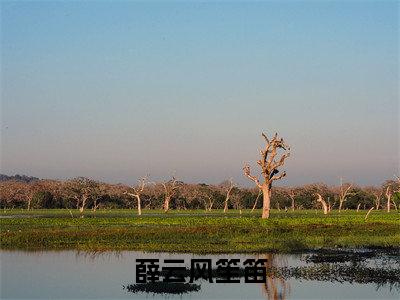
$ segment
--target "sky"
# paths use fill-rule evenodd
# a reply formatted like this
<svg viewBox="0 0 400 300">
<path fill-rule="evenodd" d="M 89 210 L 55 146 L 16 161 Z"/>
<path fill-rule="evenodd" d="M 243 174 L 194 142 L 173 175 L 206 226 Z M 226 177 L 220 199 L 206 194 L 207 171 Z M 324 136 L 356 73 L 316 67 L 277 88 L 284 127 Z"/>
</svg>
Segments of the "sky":
<svg viewBox="0 0 400 300">
<path fill-rule="evenodd" d="M 62 179 L 83 176 L 108 182 L 135 183 L 138 178 L 148 174 L 154 180 L 164 180 L 173 175 L 186 182 L 218 183 L 232 177 L 239 185 L 253 184 L 241 174 L 244 162 L 250 163 L 253 174 L 259 174 L 256 163 L 260 150 L 264 145 L 261 132 L 271 135 L 278 132 L 291 147 L 291 156 L 284 165 L 288 175 L 279 185 L 295 185 L 316 182 L 338 184 L 340 179 L 362 185 L 377 185 L 399 173 L 399 3 L 395 1 L 275 1 L 161 2 L 107 1 L 1 1 L 1 173 L 10 175 L 18 173 L 44 178 Z"/>
</svg>

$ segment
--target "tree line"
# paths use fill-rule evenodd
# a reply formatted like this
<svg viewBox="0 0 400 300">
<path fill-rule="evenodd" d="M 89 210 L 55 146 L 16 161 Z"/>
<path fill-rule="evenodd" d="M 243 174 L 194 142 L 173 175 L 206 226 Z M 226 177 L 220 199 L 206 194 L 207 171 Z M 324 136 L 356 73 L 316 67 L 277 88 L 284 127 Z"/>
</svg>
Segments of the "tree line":
<svg viewBox="0 0 400 300">
<path fill-rule="evenodd" d="M 82 214 L 86 208 L 95 211 L 99 208 L 135 208 L 140 216 L 143 209 L 163 209 L 166 213 L 171 209 L 185 210 L 190 209 L 203 209 L 207 211 L 217 208 L 222 208 L 225 213 L 230 209 L 238 210 L 262 208 L 262 218 L 269 218 L 271 207 L 288 210 L 322 208 L 325 215 L 334 209 L 340 211 L 344 209 L 369 209 L 368 213 L 373 209 L 380 209 L 385 208 L 389 213 L 392 208 L 398 210 L 400 191 L 400 177 L 395 180 L 388 180 L 380 187 L 360 187 L 340 181 L 340 186 L 330 187 L 324 184 L 312 184 L 299 187 L 274 187 L 273 183 L 286 176 L 286 172 L 279 169 L 284 166 L 286 159 L 290 157 L 290 146 L 277 133 L 269 139 L 266 134 L 261 133 L 266 145 L 260 152 L 260 159 L 256 162 L 260 168 L 260 177 L 252 174 L 250 166 L 246 163 L 243 168 L 243 175 L 255 183 L 255 189 L 237 187 L 232 180 L 228 180 L 218 185 L 196 184 L 190 184 L 179 181 L 174 177 L 167 181 L 158 183 L 150 181 L 148 177 L 139 178 L 137 186 L 130 186 L 119 184 L 108 184 L 81 177 L 65 181 L 47 180 L 37 180 L 31 177 L 6 177 L 0 184 L 0 204 L 2 208 L 25 208 L 29 210 L 33 208 L 77 208 Z"/>
<path fill-rule="evenodd" d="M 225 212 L 235 208 L 239 213 L 243 209 L 259 209 L 263 207 L 262 194 L 257 187 L 252 188 L 240 187 L 234 184 L 231 179 L 216 185 L 185 183 L 174 178 L 164 182 L 152 182 L 146 177 L 141 178 L 136 186 L 130 186 L 122 184 L 111 184 L 97 181 L 86 178 L 80 177 L 63 181 L 43 179 L 27 182 L 12 179 L 0 181 L 0 208 L 5 209 L 22 208 L 26 209 L 51 208 L 60 208 L 77 209 L 82 213 L 86 210 L 129 208 L 137 210 L 139 215 L 143 209 L 161 209 L 167 212 L 171 210 L 201 209 L 205 211 L 211 211 L 215 209 L 221 209 Z M 271 188 L 271 208 L 290 211 L 305 209 L 321 209 L 326 205 L 326 211 L 352 209 L 373 209 L 397 210 L 400 203 L 400 180 L 387 180 L 380 186 L 371 186 L 363 187 L 348 183 L 342 183 L 337 186 L 331 186 L 321 183 L 310 184 L 301 186 L 285 187 L 276 186 Z"/>
</svg>

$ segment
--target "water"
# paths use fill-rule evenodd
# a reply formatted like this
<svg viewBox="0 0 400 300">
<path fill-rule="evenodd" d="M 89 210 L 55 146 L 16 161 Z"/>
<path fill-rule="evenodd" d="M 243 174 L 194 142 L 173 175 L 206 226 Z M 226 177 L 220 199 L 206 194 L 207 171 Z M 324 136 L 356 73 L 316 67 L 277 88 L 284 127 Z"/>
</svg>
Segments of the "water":
<svg viewBox="0 0 400 300">
<path fill-rule="evenodd" d="M 400 299 L 400 259 L 398 254 L 382 254 L 368 253 L 360 256 L 323 253 L 295 255 L 276 255 L 268 254 L 255 256 L 251 254 L 239 255 L 204 255 L 132 252 L 134 251 L 94 253 L 71 251 L 49 251 L 41 252 L 1 251 L 1 299 L 19 299 L 33 298 L 48 299 L 83 299 L 96 298 L 119 299 L 123 298 L 134 299 L 322 299 Z M 186 267 L 190 268 L 190 260 L 194 258 L 203 258 L 212 259 L 214 269 L 217 259 L 225 258 L 245 260 L 251 258 L 268 260 L 266 265 L 268 270 L 274 270 L 274 277 L 269 276 L 265 283 L 244 283 L 244 278 L 241 278 L 241 283 L 214 283 L 202 280 L 194 281 L 197 285 L 186 289 L 184 294 L 132 292 L 131 287 L 137 287 L 135 281 L 136 259 L 155 258 L 160 259 L 160 267 L 165 266 L 163 259 L 184 259 Z M 172 286 L 168 283 L 163 286 Z"/>
</svg>

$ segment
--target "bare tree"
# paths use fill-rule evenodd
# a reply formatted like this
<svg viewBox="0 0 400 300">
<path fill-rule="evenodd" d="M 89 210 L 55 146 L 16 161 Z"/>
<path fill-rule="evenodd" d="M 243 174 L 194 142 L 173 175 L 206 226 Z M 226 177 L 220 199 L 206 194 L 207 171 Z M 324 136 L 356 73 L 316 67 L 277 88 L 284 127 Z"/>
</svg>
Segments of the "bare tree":
<svg viewBox="0 0 400 300">
<path fill-rule="evenodd" d="M 237 210 L 239 210 L 239 214 L 242 214 L 242 196 L 238 193 L 234 193 L 231 198 L 233 200 L 231 200 L 233 204 L 233 208 Z"/>
<path fill-rule="evenodd" d="M 99 185 L 96 181 L 86 178 L 82 177 L 77 178 L 73 179 L 66 182 L 64 192 L 68 198 L 73 198 L 76 202 L 76 207 L 79 211 L 83 218 L 83 212 L 87 205 L 89 200 L 94 198 L 98 194 L 97 190 Z"/>
<path fill-rule="evenodd" d="M 138 216 L 142 214 L 141 205 L 141 196 L 143 193 L 146 185 L 149 184 L 147 175 L 146 177 L 143 177 L 138 180 L 138 186 L 136 187 L 131 187 L 131 188 L 133 192 L 124 192 L 128 195 L 137 199 Z"/>
<path fill-rule="evenodd" d="M 162 184 L 164 188 L 165 195 L 164 202 L 163 206 L 164 212 L 168 212 L 169 210 L 170 201 L 175 194 L 179 186 L 178 187 L 176 179 L 175 177 L 171 177 L 173 178 L 167 182 L 163 182 Z"/>
<path fill-rule="evenodd" d="M 386 194 L 387 202 L 387 212 L 390 212 L 391 200 L 392 194 L 391 187 L 389 184 L 386 189 L 385 196 Z"/>
<path fill-rule="evenodd" d="M 321 195 L 322 194 L 317 193 L 316 195 L 318 196 L 317 202 L 321 203 L 322 204 L 322 208 L 325 215 L 328 214 L 328 206 L 326 202 Z"/>
<path fill-rule="evenodd" d="M 291 200 L 291 208 L 293 212 L 295 209 L 295 200 L 296 192 L 294 188 L 290 188 L 288 192 L 288 194 Z"/>
<path fill-rule="evenodd" d="M 340 181 L 339 198 L 339 212 L 342 210 L 344 202 L 348 199 L 345 198 L 350 195 L 350 191 L 352 187 L 352 184 L 345 184 L 344 186 L 343 181 L 341 177 Z"/>
<path fill-rule="evenodd" d="M 259 191 L 253 206 L 251 211 L 252 213 L 255 209 L 259 198 L 262 193 L 262 190 L 259 190 Z"/>
<path fill-rule="evenodd" d="M 266 141 L 266 145 L 264 150 L 260 150 L 261 159 L 257 161 L 258 165 L 261 167 L 261 171 L 263 178 L 263 182 L 261 183 L 258 177 L 251 175 L 250 165 L 245 164 L 243 169 L 244 175 L 254 182 L 258 188 L 262 191 L 263 195 L 263 203 L 262 218 L 269 218 L 270 212 L 271 190 L 273 181 L 278 180 L 286 176 L 286 172 L 279 173 L 278 168 L 284 165 L 285 159 L 289 157 L 290 153 L 289 154 L 290 147 L 286 144 L 284 142 L 282 138 L 278 138 L 277 132 L 270 141 L 263 132 L 262 135 Z M 279 150 L 286 151 L 281 156 L 279 160 L 275 160 Z"/>
<path fill-rule="evenodd" d="M 331 205 L 330 199 L 328 196 L 327 200 L 328 204 L 328 212 L 331 212 L 336 203 L 337 199 L 336 201 L 336 197 L 334 197 L 334 201 Z"/>
<path fill-rule="evenodd" d="M 380 206 L 380 202 L 383 192 L 384 191 L 380 188 L 373 187 L 369 187 L 365 190 L 371 194 L 373 195 L 375 199 L 374 198 L 375 208 L 377 210 L 379 210 Z"/>
<path fill-rule="evenodd" d="M 365 214 L 365 219 L 366 221 L 369 215 L 372 211 L 373 209 L 374 211 L 374 206 L 372 206 L 368 211 L 366 215 Z"/>
<path fill-rule="evenodd" d="M 211 212 L 214 202 L 214 200 L 212 196 L 207 193 L 203 195 L 203 200 L 205 207 L 205 211 Z"/>
<path fill-rule="evenodd" d="M 383 185 L 383 190 L 385 191 L 385 195 L 387 200 L 386 204 L 386 208 L 387 212 L 390 212 L 392 202 L 394 207 L 397 211 L 397 207 L 395 199 L 397 199 L 400 195 L 400 181 L 397 176 L 396 180 L 386 180 L 384 184 Z"/>
<path fill-rule="evenodd" d="M 228 203 L 230 199 L 231 195 L 231 192 L 234 187 L 234 184 L 232 178 L 229 181 L 227 186 L 225 186 L 226 194 L 224 204 L 224 213 L 226 213 L 228 209 Z"/>
</svg>

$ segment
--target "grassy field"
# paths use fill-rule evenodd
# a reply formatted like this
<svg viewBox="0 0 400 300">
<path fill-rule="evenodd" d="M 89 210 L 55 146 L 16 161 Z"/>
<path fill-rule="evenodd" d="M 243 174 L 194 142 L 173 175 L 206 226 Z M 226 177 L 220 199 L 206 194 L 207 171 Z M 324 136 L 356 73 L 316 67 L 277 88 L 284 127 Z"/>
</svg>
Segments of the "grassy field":
<svg viewBox="0 0 400 300">
<path fill-rule="evenodd" d="M 400 213 L 396 212 L 373 211 L 365 222 L 365 211 L 349 211 L 335 212 L 325 217 L 320 211 L 306 210 L 292 212 L 272 211 L 270 220 L 262 220 L 260 211 L 251 212 L 247 209 L 241 214 L 232 210 L 225 214 L 218 210 L 208 213 L 201 211 L 172 211 L 166 214 L 160 211 L 145 211 L 139 218 L 134 210 L 99 210 L 95 212 L 87 211 L 84 218 L 80 218 L 78 211 L 58 210 L 9 210 L 0 212 L 1 238 L 1 249 L 48 250 L 76 249 L 94 251 L 117 250 L 132 250 L 178 252 L 209 253 L 281 252 L 294 252 L 325 247 L 365 247 L 400 248 Z"/>
</svg>

